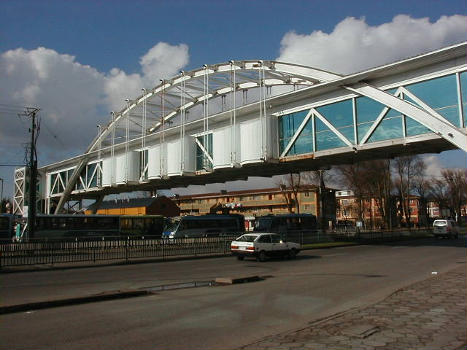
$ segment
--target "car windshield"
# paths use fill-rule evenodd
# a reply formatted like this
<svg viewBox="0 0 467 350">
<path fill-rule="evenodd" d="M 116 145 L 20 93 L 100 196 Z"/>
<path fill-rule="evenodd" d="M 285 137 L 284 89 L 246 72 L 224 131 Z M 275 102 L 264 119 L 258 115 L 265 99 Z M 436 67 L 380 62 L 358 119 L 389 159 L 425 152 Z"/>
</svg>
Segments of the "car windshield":
<svg viewBox="0 0 467 350">
<path fill-rule="evenodd" d="M 445 220 L 435 220 L 434 225 L 435 226 L 445 226 L 447 225 L 447 221 Z"/>
<path fill-rule="evenodd" d="M 255 240 L 258 236 L 254 235 L 244 235 L 236 239 L 236 241 L 245 242 L 254 242 Z"/>
<path fill-rule="evenodd" d="M 180 222 L 180 220 L 172 219 L 168 219 L 165 224 L 164 231 L 167 232 L 174 232 L 176 231 L 178 226 Z"/>
</svg>

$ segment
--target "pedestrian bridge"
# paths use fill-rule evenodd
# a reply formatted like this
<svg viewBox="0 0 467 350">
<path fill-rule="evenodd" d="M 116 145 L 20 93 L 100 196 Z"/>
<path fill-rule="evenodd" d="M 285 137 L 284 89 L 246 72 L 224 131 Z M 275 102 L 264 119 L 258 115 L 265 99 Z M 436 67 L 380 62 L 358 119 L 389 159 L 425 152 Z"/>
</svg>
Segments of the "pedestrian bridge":
<svg viewBox="0 0 467 350">
<path fill-rule="evenodd" d="M 358 73 L 345 76 L 309 67 L 273 61 L 235 61 L 203 67 L 160 82 L 153 89 L 142 89 L 142 96 L 127 100 L 123 110 L 112 112 L 109 124 L 99 129 L 99 133 L 82 155 L 40 168 L 40 196 L 45 212 L 59 212 L 66 201 L 88 198 L 100 199 L 109 194 L 140 190 L 153 190 L 245 179 L 249 176 L 267 176 L 309 170 L 368 159 L 394 157 L 405 154 L 431 153 L 457 148 L 467 151 L 466 115 L 467 97 L 467 41 L 460 44 Z M 26 191 L 26 172 L 24 168 L 15 171 L 15 212 L 22 213 Z"/>
</svg>

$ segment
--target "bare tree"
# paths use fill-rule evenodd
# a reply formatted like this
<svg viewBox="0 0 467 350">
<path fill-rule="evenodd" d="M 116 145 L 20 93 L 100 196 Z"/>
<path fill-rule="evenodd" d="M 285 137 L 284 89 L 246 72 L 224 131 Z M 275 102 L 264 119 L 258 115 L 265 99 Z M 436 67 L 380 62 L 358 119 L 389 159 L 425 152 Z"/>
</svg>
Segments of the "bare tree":
<svg viewBox="0 0 467 350">
<path fill-rule="evenodd" d="M 291 214 L 293 211 L 292 209 L 295 204 L 296 213 L 300 213 L 300 208 L 298 198 L 298 193 L 301 186 L 301 182 L 302 178 L 300 173 L 296 174 L 291 172 L 290 174 L 284 175 L 279 183 L 277 183 L 286 202 L 288 210 Z M 289 190 L 291 191 L 294 198 L 291 198 Z"/>
<path fill-rule="evenodd" d="M 288 207 L 289 212 L 293 212 L 292 208 L 295 208 L 295 212 L 299 214 L 300 212 L 300 203 L 298 193 L 307 185 L 313 185 L 320 186 L 321 190 L 325 190 L 325 184 L 333 178 L 329 171 L 322 170 L 318 170 L 316 171 L 309 171 L 297 173 L 292 173 L 282 176 L 282 179 L 277 184 L 280 188 Z M 324 202 L 322 204 L 324 207 Z"/>
<path fill-rule="evenodd" d="M 391 164 L 390 160 L 375 160 L 373 161 L 364 162 L 365 173 L 365 177 L 368 187 L 368 194 L 375 199 L 376 205 L 382 221 L 382 225 L 392 229 L 391 210 L 392 203 L 391 198 L 392 181 L 391 180 Z"/>
<path fill-rule="evenodd" d="M 358 220 L 363 222 L 363 200 L 367 190 L 366 182 L 364 178 L 364 168 L 362 163 L 354 163 L 356 164 L 343 165 L 336 168 L 340 176 L 342 182 L 348 189 L 352 190 L 356 198 L 357 208 L 357 214 Z"/>
<path fill-rule="evenodd" d="M 392 186 L 391 177 L 391 165 L 390 160 L 373 160 L 371 161 L 365 161 L 349 165 L 345 165 L 338 167 L 338 172 L 340 173 L 341 181 L 350 189 L 354 192 L 356 199 L 358 218 L 360 221 L 364 221 L 364 200 L 370 200 L 370 204 L 374 198 L 383 226 L 392 227 L 391 220 L 391 190 Z M 374 227 L 374 218 L 370 210 L 370 225 Z"/>
<path fill-rule="evenodd" d="M 419 224 L 424 225 L 424 226 L 428 225 L 428 198 L 431 192 L 431 185 L 430 181 L 426 177 L 426 168 L 427 166 L 423 158 L 419 158 L 415 165 L 415 175 L 412 180 L 413 186 L 413 191 L 419 198 L 418 202 L 418 206 Z"/>
<path fill-rule="evenodd" d="M 394 162 L 394 169 L 396 174 L 396 178 L 394 184 L 397 190 L 399 198 L 400 212 L 401 216 L 405 217 L 406 224 L 410 227 L 411 214 L 410 201 L 411 192 L 413 191 L 414 187 L 413 178 L 419 175 L 420 171 L 424 171 L 424 168 L 421 164 L 422 161 L 420 157 L 411 155 L 412 156 L 405 156 L 397 158 Z"/>
<path fill-rule="evenodd" d="M 445 208 L 446 210 L 449 206 L 449 193 L 446 182 L 444 180 L 433 177 L 429 182 L 429 186 L 430 186 L 429 190 L 430 195 L 437 204 L 440 212 L 441 214 Z"/>
<path fill-rule="evenodd" d="M 12 206 L 10 199 L 4 198 L 2 198 L 0 204 L 0 213 L 8 213 L 9 210 L 11 210 Z"/>
<path fill-rule="evenodd" d="M 448 196 L 448 202 L 449 208 L 451 212 L 451 216 L 455 217 L 457 221 L 460 221 L 461 213 L 461 206 L 466 203 L 467 197 L 467 170 L 463 169 L 445 169 L 441 171 L 443 179 L 446 183 Z"/>
</svg>

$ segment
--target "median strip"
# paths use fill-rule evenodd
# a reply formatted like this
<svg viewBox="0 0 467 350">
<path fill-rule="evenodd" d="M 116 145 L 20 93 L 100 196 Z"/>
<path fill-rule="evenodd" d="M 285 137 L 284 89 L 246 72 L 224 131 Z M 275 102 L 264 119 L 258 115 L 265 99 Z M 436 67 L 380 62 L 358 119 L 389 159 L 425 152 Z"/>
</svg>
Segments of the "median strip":
<svg viewBox="0 0 467 350">
<path fill-rule="evenodd" d="M 259 281 L 264 279 L 258 276 L 245 276 L 233 278 L 232 277 L 222 278 L 218 278 L 208 281 L 196 281 L 146 287 L 135 290 L 124 290 L 110 291 L 92 295 L 51 300 L 18 304 L 14 305 L 0 306 L 0 314 L 8 314 L 38 310 L 58 307 L 113 300 L 129 298 L 152 295 L 157 292 L 181 289 L 218 286 L 252 282 Z"/>
</svg>

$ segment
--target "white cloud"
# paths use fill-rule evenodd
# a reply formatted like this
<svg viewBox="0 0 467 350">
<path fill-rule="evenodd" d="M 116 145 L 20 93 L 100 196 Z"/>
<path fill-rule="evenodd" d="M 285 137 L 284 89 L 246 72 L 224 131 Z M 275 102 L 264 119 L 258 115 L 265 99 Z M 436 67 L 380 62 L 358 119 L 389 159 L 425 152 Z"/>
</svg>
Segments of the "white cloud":
<svg viewBox="0 0 467 350">
<path fill-rule="evenodd" d="M 416 19 L 406 15 L 397 15 L 391 22 L 382 24 L 378 26 L 371 26 L 366 23 L 365 18 L 357 19 L 353 17 L 349 17 L 337 24 L 332 32 L 328 34 L 321 31 L 314 31 L 310 34 L 298 34 L 294 31 L 286 33 L 281 42 L 280 56 L 276 60 L 302 64 L 339 73 L 348 74 L 395 61 L 433 50 L 466 40 L 467 26 L 467 17 L 459 15 L 443 16 L 433 23 L 427 18 Z"/>
<path fill-rule="evenodd" d="M 160 78 L 168 78 L 173 76 L 189 62 L 188 47 L 184 44 L 173 46 L 166 43 L 158 43 L 140 58 L 141 73 L 128 74 L 116 67 L 107 73 L 100 72 L 93 67 L 79 63 L 74 56 L 59 53 L 51 49 L 40 47 L 34 50 L 27 50 L 20 48 L 0 54 L 0 103 L 9 105 L 36 106 L 41 109 L 40 115 L 43 123 L 39 140 L 40 160 L 42 164 L 62 159 L 82 152 L 97 133 L 96 124 L 107 124 L 110 110 L 120 110 L 124 105 L 124 99 L 139 96 L 142 88 L 152 88 L 158 84 Z M 8 145 L 20 147 L 21 142 L 28 141 L 27 122 L 19 125 L 15 114 L 0 117 L 0 148 Z"/>
<path fill-rule="evenodd" d="M 188 50 L 188 46 L 184 44 L 181 44 L 177 46 L 172 46 L 164 42 L 160 42 L 148 51 L 145 55 L 141 57 L 140 62 L 144 76 L 145 83 L 152 87 L 159 84 L 159 79 L 173 77 L 179 70 L 187 65 L 189 60 Z"/>
<path fill-rule="evenodd" d="M 123 101 L 128 98 L 133 98 L 142 94 L 141 88 L 151 88 L 160 84 L 160 79 L 168 79 L 178 74 L 180 70 L 187 65 L 189 61 L 188 46 L 184 44 L 173 46 L 164 42 L 160 42 L 154 46 L 144 55 L 140 58 L 140 62 L 142 74 L 137 73 L 128 75 L 123 71 L 117 68 L 112 69 L 105 79 L 105 85 L 106 101 L 112 110 L 120 110 L 123 106 Z"/>
<path fill-rule="evenodd" d="M 429 154 L 430 155 L 425 155 L 424 154 L 423 159 L 427 167 L 426 166 L 425 174 L 427 178 L 436 177 L 438 177 L 437 178 L 441 176 L 441 171 L 443 167 L 437 155 Z"/>
</svg>

